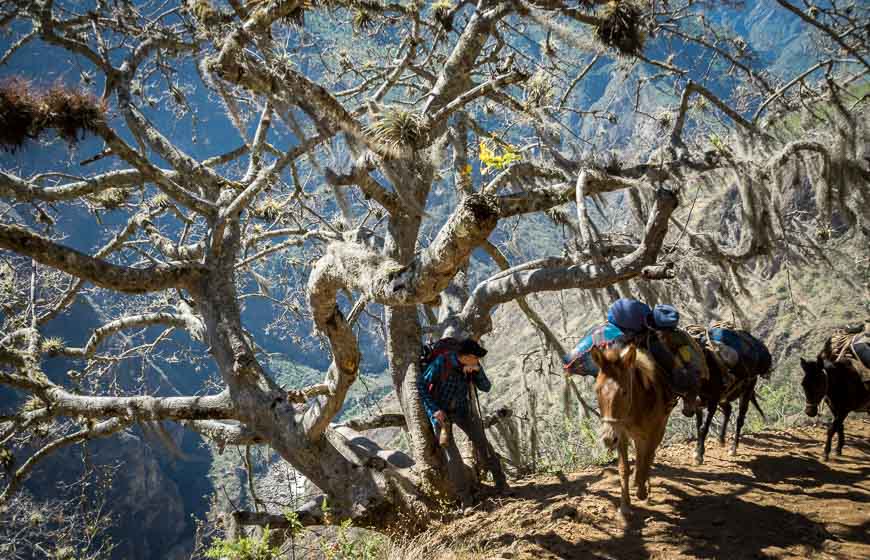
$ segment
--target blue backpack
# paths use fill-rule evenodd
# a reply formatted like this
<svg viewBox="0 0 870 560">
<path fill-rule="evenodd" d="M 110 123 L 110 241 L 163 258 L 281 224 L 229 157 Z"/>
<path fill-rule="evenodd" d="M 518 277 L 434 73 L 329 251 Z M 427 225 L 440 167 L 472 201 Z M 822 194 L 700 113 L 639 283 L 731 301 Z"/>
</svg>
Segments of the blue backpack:
<svg viewBox="0 0 870 560">
<path fill-rule="evenodd" d="M 592 358 L 590 352 L 593 347 L 606 348 L 620 343 L 631 337 L 610 322 L 592 328 L 583 336 L 575 347 L 565 358 L 564 369 L 575 375 L 597 375 L 599 368 Z"/>
<path fill-rule="evenodd" d="M 609 322 L 623 330 L 636 333 L 649 328 L 660 329 L 671 329 L 676 328 L 679 322 L 679 313 L 673 306 L 664 304 L 656 305 L 654 309 L 650 309 L 649 306 L 635 299 L 627 298 L 622 298 L 613 303 L 608 311 L 607 317 Z"/>
<path fill-rule="evenodd" d="M 709 336 L 713 341 L 727 346 L 735 350 L 741 359 L 738 367 L 746 369 L 746 375 L 757 375 L 766 376 L 772 367 L 772 356 L 764 343 L 745 331 L 714 327 L 709 330 Z"/>
<path fill-rule="evenodd" d="M 564 369 L 572 374 L 597 376 L 599 367 L 592 361 L 590 350 L 594 347 L 604 348 L 623 344 L 650 328 L 663 330 L 676 328 L 679 321 L 679 312 L 671 305 L 656 305 L 653 311 L 647 305 L 635 299 L 623 298 L 613 303 L 607 312 L 608 323 L 593 328 L 587 332 L 565 359 Z"/>
</svg>

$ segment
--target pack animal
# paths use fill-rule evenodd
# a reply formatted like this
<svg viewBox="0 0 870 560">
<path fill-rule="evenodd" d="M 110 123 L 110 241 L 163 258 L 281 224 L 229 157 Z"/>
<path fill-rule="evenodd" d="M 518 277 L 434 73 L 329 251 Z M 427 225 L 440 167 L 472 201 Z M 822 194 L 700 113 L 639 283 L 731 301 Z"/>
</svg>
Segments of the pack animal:
<svg viewBox="0 0 870 560">
<path fill-rule="evenodd" d="M 714 415 L 719 408 L 723 411 L 724 416 L 719 435 L 719 444 L 724 445 L 732 408 L 731 402 L 739 398 L 738 414 L 733 442 L 729 454 L 736 455 L 749 404 L 753 405 L 764 419 L 764 414 L 756 400 L 755 389 L 759 377 L 766 377 L 772 369 L 772 358 L 764 343 L 747 332 L 725 323 L 715 323 L 708 329 L 699 325 L 689 325 L 686 330 L 700 343 L 709 376 L 700 380 L 699 399 L 703 406 L 698 408 L 696 415 L 697 442 L 694 462 L 699 465 L 704 463 L 705 444 Z M 707 410 L 704 418 L 702 408 Z"/>
<path fill-rule="evenodd" d="M 833 418 L 828 428 L 824 450 L 824 461 L 829 460 L 834 432 L 838 435 L 836 454 L 840 456 L 845 443 L 844 422 L 849 413 L 856 411 L 870 412 L 870 382 L 862 374 L 862 365 L 857 360 L 850 358 L 833 361 L 826 359 L 820 354 L 815 361 L 800 360 L 804 375 L 801 383 L 806 399 L 805 413 L 810 417 L 817 416 L 820 404 L 824 401 L 832 412 Z"/>
<path fill-rule="evenodd" d="M 755 390 L 759 375 L 733 378 L 729 384 L 725 369 L 712 354 L 711 350 L 705 348 L 704 352 L 710 373 L 710 379 L 702 381 L 698 396 L 705 407 L 697 409 L 696 418 L 697 440 L 695 458 L 695 464 L 702 465 L 705 454 L 705 442 L 717 409 L 721 409 L 724 416 L 718 436 L 719 445 L 725 445 L 727 428 L 732 412 L 731 402 L 739 398 L 738 411 L 733 442 L 729 454 L 736 455 L 749 404 L 753 405 L 761 416 L 766 418 L 756 399 Z M 706 418 L 703 414 L 706 409 Z"/>
<path fill-rule="evenodd" d="M 602 432 L 602 442 L 610 449 L 617 449 L 621 484 L 620 511 L 624 519 L 631 515 L 631 501 L 629 489 L 629 479 L 631 472 L 628 456 L 628 441 L 632 439 L 636 452 L 635 471 L 635 483 L 637 499 L 646 500 L 649 494 L 649 477 L 656 450 L 662 440 L 669 416 L 676 402 L 663 373 L 649 353 L 631 344 L 624 348 L 592 349 L 591 356 L 599 368 L 595 388 L 603 425 Z"/>
</svg>

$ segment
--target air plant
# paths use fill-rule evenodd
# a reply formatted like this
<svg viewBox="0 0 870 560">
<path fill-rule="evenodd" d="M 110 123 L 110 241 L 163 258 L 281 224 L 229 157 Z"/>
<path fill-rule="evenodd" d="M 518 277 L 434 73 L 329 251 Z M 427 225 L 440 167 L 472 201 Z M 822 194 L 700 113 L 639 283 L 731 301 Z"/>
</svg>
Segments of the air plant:
<svg viewBox="0 0 870 560">
<path fill-rule="evenodd" d="M 633 0 L 612 0 L 599 10 L 598 15 L 600 22 L 595 28 L 595 35 L 602 44 L 616 49 L 622 54 L 630 56 L 640 53 L 644 47 L 645 35 L 641 29 L 642 21 L 642 11 L 639 5 Z"/>
<path fill-rule="evenodd" d="M 280 201 L 274 198 L 266 198 L 253 207 L 251 213 L 257 218 L 268 221 L 275 221 L 279 219 L 283 213 L 284 209 L 284 204 Z"/>
<path fill-rule="evenodd" d="M 541 70 L 539 70 L 525 83 L 525 90 L 526 106 L 530 108 L 535 107 L 539 107 L 546 104 L 553 91 L 553 86 L 552 81 L 549 75 Z"/>
<path fill-rule="evenodd" d="M 374 21 L 370 13 L 364 10 L 355 10 L 353 17 L 352 24 L 355 31 L 366 31 L 372 28 Z"/>
<path fill-rule="evenodd" d="M 451 12 L 453 8 L 453 3 L 449 0 L 437 0 L 432 7 L 432 17 L 437 22 L 448 32 L 452 30 L 453 26 L 453 15 Z"/>
<path fill-rule="evenodd" d="M 373 141 L 385 147 L 388 151 L 406 155 L 409 151 L 414 151 L 425 139 L 428 133 L 428 126 L 425 119 L 418 113 L 397 107 L 393 107 L 385 110 L 374 118 L 373 122 L 366 128 L 366 132 Z"/>
<path fill-rule="evenodd" d="M 44 338 L 41 342 L 41 352 L 52 355 L 56 355 L 65 349 L 65 343 L 63 339 L 59 337 L 50 337 L 48 338 Z M 39 408 L 43 407 L 44 403 L 40 400 L 40 404 Z"/>
<path fill-rule="evenodd" d="M 156 195 L 147 200 L 146 204 L 147 204 L 149 208 L 157 209 L 158 208 L 168 208 L 171 204 L 169 197 L 164 193 L 157 193 Z"/>
<path fill-rule="evenodd" d="M 87 195 L 87 199 L 93 204 L 104 210 L 112 210 L 117 208 L 126 202 L 132 192 L 126 189 L 116 188 L 110 188 Z"/>
</svg>

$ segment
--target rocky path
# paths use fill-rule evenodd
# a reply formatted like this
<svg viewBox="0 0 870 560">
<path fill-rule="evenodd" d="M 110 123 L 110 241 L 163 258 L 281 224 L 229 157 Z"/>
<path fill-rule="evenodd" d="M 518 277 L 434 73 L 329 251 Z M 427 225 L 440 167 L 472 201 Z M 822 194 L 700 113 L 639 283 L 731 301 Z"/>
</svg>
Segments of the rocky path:
<svg viewBox="0 0 870 560">
<path fill-rule="evenodd" d="M 700 467 L 692 464 L 692 444 L 674 445 L 661 449 L 654 469 L 650 502 L 634 502 L 634 517 L 626 524 L 617 515 L 618 479 L 616 465 L 560 476 L 530 478 L 517 483 L 515 497 L 485 501 L 477 509 L 436 529 L 439 538 L 466 547 L 479 542 L 483 558 L 567 558 L 571 559 L 688 558 L 796 558 L 870 559 L 870 422 L 865 415 L 847 420 L 845 454 L 824 464 L 820 459 L 824 430 L 820 427 L 795 428 L 787 431 L 769 431 L 744 437 L 737 457 L 729 457 L 712 436 L 708 442 L 706 462 Z"/>
</svg>

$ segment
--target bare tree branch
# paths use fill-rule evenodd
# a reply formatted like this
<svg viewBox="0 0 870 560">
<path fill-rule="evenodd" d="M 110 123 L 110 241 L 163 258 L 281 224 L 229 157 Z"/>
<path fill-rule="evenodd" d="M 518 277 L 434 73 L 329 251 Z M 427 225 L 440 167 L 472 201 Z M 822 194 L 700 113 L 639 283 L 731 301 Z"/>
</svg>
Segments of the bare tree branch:
<svg viewBox="0 0 870 560">
<path fill-rule="evenodd" d="M 53 441 L 40 449 L 35 453 L 20 467 L 14 473 L 0 497 L 0 505 L 5 504 L 14 493 L 27 478 L 33 469 L 38 463 L 57 449 L 89 439 L 107 437 L 125 428 L 129 423 L 117 418 L 113 418 L 103 422 Z"/>
<path fill-rule="evenodd" d="M 86 255 L 74 249 L 60 245 L 18 226 L 0 224 L 0 248 L 16 252 L 30 257 L 38 262 L 91 282 L 100 287 L 128 293 L 140 293 L 163 290 L 169 288 L 182 286 L 196 278 L 200 270 L 198 266 L 187 264 L 171 266 L 157 266 L 141 269 L 136 269 L 109 263 L 103 260 Z"/>
</svg>

